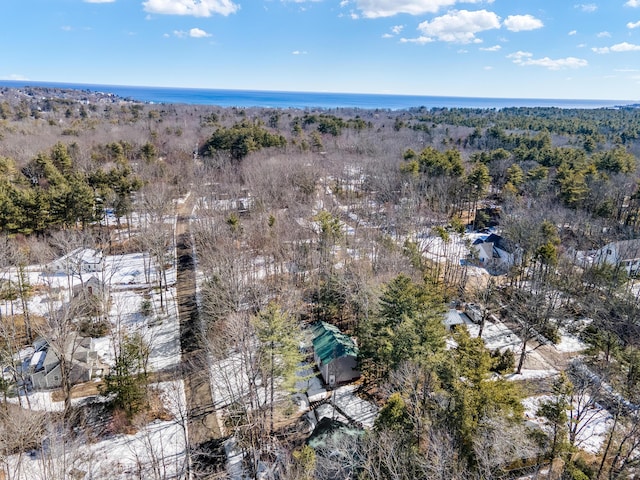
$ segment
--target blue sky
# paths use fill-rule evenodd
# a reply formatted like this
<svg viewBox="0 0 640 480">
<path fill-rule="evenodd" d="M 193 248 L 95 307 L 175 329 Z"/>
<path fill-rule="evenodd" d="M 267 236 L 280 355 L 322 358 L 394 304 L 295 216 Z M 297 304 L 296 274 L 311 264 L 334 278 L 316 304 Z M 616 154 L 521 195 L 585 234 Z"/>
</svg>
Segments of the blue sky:
<svg viewBox="0 0 640 480">
<path fill-rule="evenodd" d="M 0 79 L 102 84 L 273 90 L 495 97 L 640 100 L 640 0 L 603 0 L 581 3 L 564 0 L 123 0 L 4 0 L 2 8 L 3 27 L 0 31 Z"/>
</svg>

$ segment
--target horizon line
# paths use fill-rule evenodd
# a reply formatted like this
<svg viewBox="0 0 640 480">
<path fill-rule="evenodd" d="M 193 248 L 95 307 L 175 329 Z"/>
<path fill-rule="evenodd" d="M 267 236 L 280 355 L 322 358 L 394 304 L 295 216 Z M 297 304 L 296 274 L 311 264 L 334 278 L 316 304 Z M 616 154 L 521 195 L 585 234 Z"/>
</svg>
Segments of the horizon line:
<svg viewBox="0 0 640 480">
<path fill-rule="evenodd" d="M 243 92 L 284 93 L 326 95 L 351 95 L 374 96 L 407 97 L 475 99 L 498 100 L 543 100 L 548 101 L 625 102 L 625 105 L 640 103 L 640 100 L 600 98 L 573 98 L 551 97 L 503 97 L 481 96 L 443 95 L 404 93 L 355 92 L 339 91 L 286 90 L 225 88 L 209 87 L 182 87 L 155 85 L 140 85 L 88 83 L 75 82 L 32 80 L 0 78 L 0 84 L 7 83 L 19 84 L 25 87 L 31 87 L 49 86 L 57 88 L 73 86 L 84 87 L 127 88 L 150 88 L 154 89 L 208 91 Z"/>
</svg>

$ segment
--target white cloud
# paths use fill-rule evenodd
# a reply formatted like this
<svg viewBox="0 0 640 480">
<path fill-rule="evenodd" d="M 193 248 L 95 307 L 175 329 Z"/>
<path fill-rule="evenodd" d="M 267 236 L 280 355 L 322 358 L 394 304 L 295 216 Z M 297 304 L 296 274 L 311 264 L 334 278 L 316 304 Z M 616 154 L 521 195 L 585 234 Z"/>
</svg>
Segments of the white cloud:
<svg viewBox="0 0 640 480">
<path fill-rule="evenodd" d="M 211 34 L 201 29 L 197 28 L 191 28 L 188 32 L 181 30 L 175 30 L 172 32 L 175 37 L 182 38 L 188 37 L 195 38 L 204 38 L 211 37 Z M 170 36 L 168 34 L 164 34 L 165 38 Z"/>
<path fill-rule="evenodd" d="M 628 22 L 626 26 L 628 27 L 626 28 L 632 29 L 640 27 L 640 21 L 636 21 L 638 22 Z"/>
<path fill-rule="evenodd" d="M 489 3 L 493 3 L 493 0 L 355 0 L 356 7 L 362 11 L 362 15 L 367 18 L 390 17 L 399 14 L 421 15 L 427 13 L 435 13 L 445 7 L 451 7 L 458 3 Z"/>
<path fill-rule="evenodd" d="M 495 13 L 484 10 L 474 11 L 461 10 L 457 11 L 452 11 L 442 16 L 434 18 L 432 21 L 423 22 L 417 27 L 425 37 L 431 38 L 435 38 L 440 41 L 462 43 L 478 43 L 482 41 L 476 38 L 476 34 L 483 31 L 500 28 L 500 19 Z"/>
<path fill-rule="evenodd" d="M 392 27 L 391 28 L 391 33 L 386 33 L 382 35 L 382 38 L 388 39 L 389 38 L 393 38 L 397 35 L 401 33 L 405 26 L 401 25 L 397 25 Z"/>
<path fill-rule="evenodd" d="M 592 4 L 579 4 L 575 5 L 575 8 L 577 8 L 584 12 L 588 13 L 592 13 L 596 11 L 598 8 L 596 4 L 590 3 Z"/>
<path fill-rule="evenodd" d="M 598 39 L 599 38 L 610 38 L 611 36 L 611 34 L 607 31 L 603 31 L 601 32 L 600 32 L 596 35 Z"/>
<path fill-rule="evenodd" d="M 522 66 L 538 66 L 553 70 L 557 70 L 569 68 L 575 69 L 576 68 L 586 67 L 589 63 L 585 60 L 574 57 L 569 57 L 557 59 L 553 59 L 546 57 L 538 59 L 534 59 L 532 54 L 528 52 L 519 51 L 506 56 L 515 63 Z"/>
<path fill-rule="evenodd" d="M 606 54 L 612 52 L 619 52 L 640 51 L 640 45 L 628 43 L 629 42 L 623 42 L 614 45 L 610 47 L 592 48 L 592 50 L 596 53 L 602 54 Z"/>
<path fill-rule="evenodd" d="M 433 39 L 433 38 L 422 36 L 415 38 L 401 38 L 400 41 L 402 43 L 412 43 L 423 44 L 430 43 L 436 40 Z"/>
<path fill-rule="evenodd" d="M 508 59 L 512 59 L 515 63 L 520 63 L 526 59 L 530 58 L 534 55 L 532 53 L 528 52 L 521 51 L 517 51 L 508 55 L 507 56 Z"/>
<path fill-rule="evenodd" d="M 64 31 L 72 31 L 72 27 L 67 25 L 63 26 L 60 28 Z"/>
<path fill-rule="evenodd" d="M 625 4 L 625 6 L 632 7 L 640 7 L 640 0 L 628 0 Z"/>
<path fill-rule="evenodd" d="M 484 69 L 482 70 L 488 71 L 493 70 L 493 67 L 491 66 L 486 66 L 482 68 Z"/>
<path fill-rule="evenodd" d="M 511 15 L 506 18 L 503 23 L 506 28 L 510 31 L 514 32 L 535 30 L 543 27 L 543 22 L 536 18 L 531 15 L 527 14 L 528 15 Z"/>
<path fill-rule="evenodd" d="M 302 51 L 296 50 L 291 53 L 294 55 L 307 55 L 307 51 Z"/>
<path fill-rule="evenodd" d="M 611 47 L 611 51 L 614 52 L 636 52 L 640 51 L 640 45 L 637 45 L 632 43 L 622 42 L 623 43 L 618 43 L 615 45 Z"/>
<path fill-rule="evenodd" d="M 481 51 L 485 51 L 492 52 L 499 51 L 502 47 L 499 45 L 494 45 L 494 46 L 482 48 L 480 48 Z"/>
<path fill-rule="evenodd" d="M 6 80 L 19 81 L 27 81 L 30 79 L 25 76 L 18 74 L 10 74 L 6 79 Z"/>
<path fill-rule="evenodd" d="M 189 36 L 193 38 L 202 38 L 211 37 L 211 34 L 201 29 L 197 28 L 191 28 L 189 32 Z"/>
<path fill-rule="evenodd" d="M 577 34 L 577 30 L 573 30 L 569 32 L 568 33 L 569 36 L 573 36 Z"/>
<path fill-rule="evenodd" d="M 236 12 L 240 7 L 229 0 L 148 0 L 143 2 L 144 10 L 149 13 L 179 15 L 188 15 L 198 17 L 209 17 L 213 14 L 219 14 L 225 16 Z"/>
</svg>

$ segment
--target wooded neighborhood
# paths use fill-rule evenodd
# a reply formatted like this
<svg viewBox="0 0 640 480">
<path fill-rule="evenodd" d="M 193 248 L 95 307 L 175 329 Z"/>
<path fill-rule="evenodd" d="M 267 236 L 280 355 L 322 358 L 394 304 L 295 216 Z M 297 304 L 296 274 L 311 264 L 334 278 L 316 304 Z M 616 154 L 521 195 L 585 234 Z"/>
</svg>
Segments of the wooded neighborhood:
<svg viewBox="0 0 640 480">
<path fill-rule="evenodd" d="M 54 89 L 0 88 L 0 479 L 246 479 L 631 479 L 640 476 L 640 169 L 640 108 L 600 109 L 518 108 L 488 109 L 285 109 L 142 103 L 123 99 L 77 98 Z"/>
</svg>

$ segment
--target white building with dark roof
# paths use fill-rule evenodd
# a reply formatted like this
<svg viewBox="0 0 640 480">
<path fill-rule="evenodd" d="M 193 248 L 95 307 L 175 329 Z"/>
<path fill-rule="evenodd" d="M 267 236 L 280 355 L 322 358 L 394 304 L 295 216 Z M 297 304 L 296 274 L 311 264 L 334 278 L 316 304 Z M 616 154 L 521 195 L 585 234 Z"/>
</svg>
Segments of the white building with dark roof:
<svg viewBox="0 0 640 480">
<path fill-rule="evenodd" d="M 628 240 L 618 241 L 609 243 L 597 250 L 594 257 L 595 263 L 599 264 L 603 263 L 624 268 L 628 275 L 637 275 L 640 269 L 640 239 L 632 239 Z"/>
</svg>

